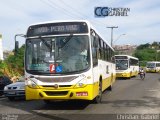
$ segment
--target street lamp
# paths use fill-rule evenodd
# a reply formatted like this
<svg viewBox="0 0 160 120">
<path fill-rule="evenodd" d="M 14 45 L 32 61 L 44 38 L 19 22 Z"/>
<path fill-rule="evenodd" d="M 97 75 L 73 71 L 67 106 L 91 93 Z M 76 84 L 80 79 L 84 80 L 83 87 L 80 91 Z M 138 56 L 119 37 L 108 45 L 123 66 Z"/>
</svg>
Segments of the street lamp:
<svg viewBox="0 0 160 120">
<path fill-rule="evenodd" d="M 113 42 L 115 43 L 121 36 L 123 36 L 127 34 L 123 34 L 119 35 Z"/>
<path fill-rule="evenodd" d="M 106 28 L 111 28 L 111 47 L 113 43 L 113 28 L 118 28 L 118 26 L 111 26 L 113 27 L 108 27 Z"/>
<path fill-rule="evenodd" d="M 15 42 L 15 56 L 17 52 L 19 47 L 19 42 L 16 40 L 17 36 L 24 37 L 26 37 L 26 35 L 22 34 L 16 34 L 14 38 Z"/>
</svg>

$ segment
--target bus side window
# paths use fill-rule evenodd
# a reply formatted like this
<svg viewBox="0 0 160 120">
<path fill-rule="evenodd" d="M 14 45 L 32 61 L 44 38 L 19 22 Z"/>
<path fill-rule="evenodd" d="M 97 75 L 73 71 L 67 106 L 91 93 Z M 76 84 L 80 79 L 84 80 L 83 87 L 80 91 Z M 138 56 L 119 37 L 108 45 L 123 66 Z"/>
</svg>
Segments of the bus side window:
<svg viewBox="0 0 160 120">
<path fill-rule="evenodd" d="M 133 60 L 129 59 L 129 63 L 128 67 L 130 68 L 131 65 L 132 67 L 132 61 Z"/>
<path fill-rule="evenodd" d="M 98 64 L 98 52 L 97 54 L 98 48 L 98 43 L 99 45 L 97 37 L 95 36 L 95 32 L 94 34 L 91 34 L 92 48 L 92 52 L 93 66 L 99 65 Z"/>
<path fill-rule="evenodd" d="M 156 67 L 160 67 L 160 63 L 156 63 Z"/>
</svg>

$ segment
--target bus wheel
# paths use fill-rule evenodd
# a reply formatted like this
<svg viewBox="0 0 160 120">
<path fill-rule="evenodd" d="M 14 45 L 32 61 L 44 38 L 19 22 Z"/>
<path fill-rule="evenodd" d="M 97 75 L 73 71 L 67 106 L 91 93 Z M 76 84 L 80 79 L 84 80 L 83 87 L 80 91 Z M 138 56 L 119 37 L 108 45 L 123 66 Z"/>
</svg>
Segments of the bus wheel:
<svg viewBox="0 0 160 120">
<path fill-rule="evenodd" d="M 99 85 L 99 92 L 95 99 L 94 100 L 95 103 L 101 103 L 102 97 L 102 82 L 100 80 Z"/>
<path fill-rule="evenodd" d="M 130 72 L 129 79 L 132 77 L 132 72 Z"/>
<path fill-rule="evenodd" d="M 111 78 L 111 83 L 109 87 L 108 86 L 107 90 L 112 91 L 112 87 L 113 79 L 113 74 Z"/>
<path fill-rule="evenodd" d="M 112 91 L 112 83 L 107 89 L 107 90 Z"/>
</svg>

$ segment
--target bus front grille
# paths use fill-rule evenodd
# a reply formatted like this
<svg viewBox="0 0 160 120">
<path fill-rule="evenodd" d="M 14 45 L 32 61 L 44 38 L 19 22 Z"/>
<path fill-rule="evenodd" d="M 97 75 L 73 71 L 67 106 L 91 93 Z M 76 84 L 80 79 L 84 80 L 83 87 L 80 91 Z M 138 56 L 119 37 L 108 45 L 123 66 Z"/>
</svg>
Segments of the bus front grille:
<svg viewBox="0 0 160 120">
<path fill-rule="evenodd" d="M 52 78 L 44 77 L 35 77 L 36 79 L 42 82 L 46 82 L 51 83 L 55 82 L 59 83 L 70 82 L 76 79 L 78 76 L 71 76 L 67 77 L 56 77 Z"/>
<path fill-rule="evenodd" d="M 48 85 L 43 85 L 42 87 L 47 89 L 48 88 L 54 88 L 56 86 Z M 71 87 L 72 87 L 72 85 L 60 85 L 57 87 L 62 88 L 68 87 L 66 88 Z"/>
<path fill-rule="evenodd" d="M 45 91 L 46 95 L 51 96 L 64 96 L 68 94 L 68 91 Z"/>
</svg>

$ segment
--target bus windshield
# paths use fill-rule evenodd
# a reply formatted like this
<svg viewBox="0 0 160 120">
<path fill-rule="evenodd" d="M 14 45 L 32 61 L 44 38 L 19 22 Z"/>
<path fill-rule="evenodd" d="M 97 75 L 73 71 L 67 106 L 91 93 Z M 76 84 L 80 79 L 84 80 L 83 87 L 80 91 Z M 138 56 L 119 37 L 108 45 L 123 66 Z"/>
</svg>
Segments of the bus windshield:
<svg viewBox="0 0 160 120">
<path fill-rule="evenodd" d="M 155 67 L 155 63 L 147 63 L 147 68 L 154 68 Z"/>
<path fill-rule="evenodd" d="M 128 68 L 128 60 L 116 60 L 116 70 L 127 70 Z"/>
<path fill-rule="evenodd" d="M 90 61 L 89 42 L 89 37 L 86 35 L 70 35 L 68 36 L 63 36 L 45 37 L 31 38 L 26 40 L 26 52 L 25 61 L 26 71 L 33 74 L 58 74 L 62 74 L 73 73 L 83 71 L 89 68 L 90 66 Z"/>
</svg>

